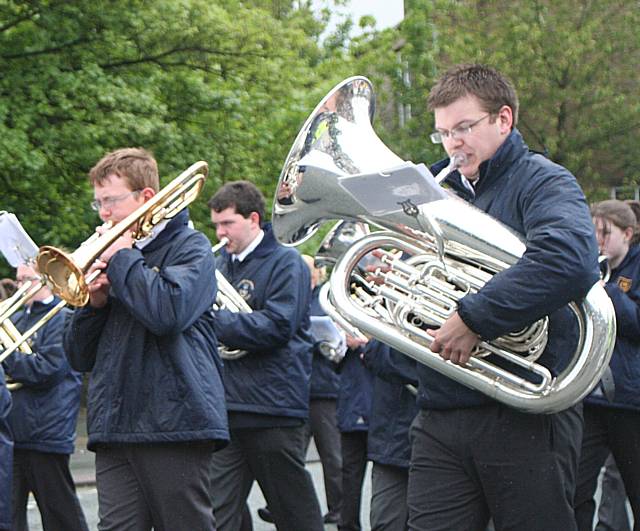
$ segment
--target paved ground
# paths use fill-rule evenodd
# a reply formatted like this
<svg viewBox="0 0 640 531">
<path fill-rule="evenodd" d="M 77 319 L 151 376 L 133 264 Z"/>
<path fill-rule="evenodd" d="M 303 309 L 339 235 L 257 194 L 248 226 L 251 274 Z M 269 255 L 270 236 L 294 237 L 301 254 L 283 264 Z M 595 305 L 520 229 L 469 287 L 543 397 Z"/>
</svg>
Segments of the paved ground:
<svg viewBox="0 0 640 531">
<path fill-rule="evenodd" d="M 78 494 L 86 516 L 89 526 L 92 531 L 97 529 L 97 496 L 94 484 L 95 479 L 93 459 L 94 454 L 85 450 L 85 444 L 81 437 L 76 453 L 72 456 L 71 463 L 72 473 L 78 487 Z M 327 510 L 321 466 L 317 458 L 317 453 L 312 443 L 309 449 L 307 466 L 312 476 L 321 505 L 323 515 Z M 254 531 L 273 531 L 276 527 L 263 521 L 257 516 L 257 509 L 266 505 L 264 499 L 258 486 L 255 483 L 249 498 L 249 503 L 253 518 Z M 370 472 L 369 467 L 365 480 L 361 521 L 363 526 L 363 530 L 369 530 Z M 42 531 L 42 527 L 37 506 L 32 498 L 29 503 L 28 511 L 29 527 L 31 531 Z M 335 525 L 326 525 L 325 530 L 332 531 L 337 529 Z"/>
</svg>

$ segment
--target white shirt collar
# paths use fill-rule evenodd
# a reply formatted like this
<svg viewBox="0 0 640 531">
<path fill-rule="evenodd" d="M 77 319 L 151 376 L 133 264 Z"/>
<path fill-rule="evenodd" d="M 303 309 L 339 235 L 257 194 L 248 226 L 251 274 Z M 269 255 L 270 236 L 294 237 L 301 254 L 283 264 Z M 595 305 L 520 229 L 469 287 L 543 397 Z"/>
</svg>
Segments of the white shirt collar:
<svg viewBox="0 0 640 531">
<path fill-rule="evenodd" d="M 156 238 L 171 220 L 170 219 L 166 219 L 155 225 L 151 230 L 150 234 L 146 237 L 140 240 L 135 243 L 135 248 L 142 249 L 150 243 Z"/>
<path fill-rule="evenodd" d="M 479 177 L 472 183 L 467 177 L 462 174 L 460 174 L 462 184 L 471 192 L 475 195 L 475 188 L 476 188 L 479 181 Z"/>
<path fill-rule="evenodd" d="M 264 237 L 264 231 L 261 229 L 257 236 L 254 239 L 241 253 L 232 255 L 233 260 L 236 260 L 242 263 L 248 255 L 260 244 Z"/>
</svg>

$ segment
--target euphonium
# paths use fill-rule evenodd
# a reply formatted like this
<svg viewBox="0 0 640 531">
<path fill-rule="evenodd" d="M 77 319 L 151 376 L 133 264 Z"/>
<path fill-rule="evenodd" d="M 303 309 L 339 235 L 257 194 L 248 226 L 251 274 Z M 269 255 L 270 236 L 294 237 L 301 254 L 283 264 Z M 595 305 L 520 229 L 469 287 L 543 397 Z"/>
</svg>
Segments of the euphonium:
<svg viewBox="0 0 640 531">
<path fill-rule="evenodd" d="M 214 309 L 226 309 L 232 312 L 238 312 L 251 313 L 252 309 L 232 285 L 216 267 L 217 294 Z M 247 351 L 239 349 L 231 349 L 220 343 L 219 348 L 220 356 L 224 359 L 230 360 L 237 359 L 247 354 Z M 228 238 L 223 238 L 211 249 L 214 254 L 228 243 Z"/>
<path fill-rule="evenodd" d="M 315 256 L 315 265 L 322 267 L 328 267 L 332 270 L 339 258 L 357 241 L 371 232 L 368 225 L 364 223 L 347 220 L 343 220 L 336 223 L 324 237 Z M 329 293 L 331 284 L 327 282 L 320 288 L 319 297 L 319 302 L 322 309 L 344 332 L 355 338 L 366 339 L 365 335 L 342 316 L 331 302 Z"/>
<path fill-rule="evenodd" d="M 51 246 L 42 246 L 36 259 L 38 269 L 50 286 L 53 292 L 69 304 L 75 306 L 85 306 L 89 300 L 88 286 L 93 279 L 84 276 L 88 269 L 100 255 L 127 231 L 132 230 L 134 239 L 141 239 L 149 235 L 154 226 L 164 220 L 172 218 L 196 199 L 203 186 L 208 173 L 207 162 L 201 161 L 192 165 L 146 202 L 125 218 L 97 237 L 93 236 L 81 245 L 77 250 L 70 254 Z"/>
<path fill-rule="evenodd" d="M 521 238 L 497 220 L 443 190 L 429 172 L 426 167 L 402 160 L 387 148 L 373 131 L 374 97 L 371 83 L 364 77 L 352 77 L 337 85 L 318 105 L 302 127 L 287 157 L 277 187 L 272 216 L 275 236 L 284 244 L 295 245 L 311 237 L 322 221 L 332 219 L 353 219 L 387 230 L 372 233 L 351 246 L 335 265 L 330 282 L 330 299 L 337 312 L 355 328 L 387 344 L 435 370 L 512 407 L 528 412 L 547 413 L 563 410 L 582 399 L 599 380 L 610 359 L 615 339 L 615 316 L 610 299 L 597 283 L 582 301 L 569 305 L 578 320 L 580 333 L 578 347 L 567 367 L 557 376 L 535 361 L 545 348 L 547 337 L 547 318 L 541 319 L 522 330 L 482 344 L 466 366 L 455 365 L 429 350 L 432 340 L 425 329 L 440 326 L 456 309 L 458 300 L 468 293 L 479 290 L 495 274 L 518 262 L 526 248 Z M 375 250 L 386 265 L 378 271 L 376 283 L 361 275 L 356 290 L 352 289 L 352 277 L 357 276 L 358 263 Z M 500 366 L 490 362 L 489 353 L 504 360 Z M 517 367 L 516 373 L 504 369 L 504 364 Z M 517 374 L 523 369 L 528 371 L 528 378 Z M 455 169 L 456 159 L 447 171 Z"/>
</svg>

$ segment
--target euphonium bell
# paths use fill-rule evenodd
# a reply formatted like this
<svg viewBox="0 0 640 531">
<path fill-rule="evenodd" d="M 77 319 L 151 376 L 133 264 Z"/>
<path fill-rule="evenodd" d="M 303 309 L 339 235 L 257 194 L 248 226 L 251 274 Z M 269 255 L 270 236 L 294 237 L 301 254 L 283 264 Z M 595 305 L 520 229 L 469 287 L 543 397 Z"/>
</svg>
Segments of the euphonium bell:
<svg viewBox="0 0 640 531">
<path fill-rule="evenodd" d="M 466 366 L 454 365 L 429 349 L 432 340 L 425 329 L 440 326 L 456 308 L 459 298 L 482 287 L 492 276 L 519 261 L 526 248 L 519 235 L 485 213 L 448 193 L 438 185 L 445 175 L 439 175 L 437 183 L 425 166 L 401 160 L 380 141 L 371 125 L 375 107 L 372 84 L 364 77 L 352 77 L 338 84 L 317 106 L 300 130 L 286 160 L 278 182 L 272 217 L 275 236 L 286 245 L 296 245 L 311 237 L 323 221 L 331 219 L 351 219 L 387 230 L 358 239 L 337 262 L 330 279 L 329 298 L 336 311 L 356 329 L 385 343 L 437 371 L 510 406 L 527 412 L 548 413 L 563 410 L 582 399 L 595 386 L 608 364 L 615 341 L 615 316 L 612 305 L 602 286 L 596 284 L 582 301 L 570 305 L 580 325 L 579 345 L 569 365 L 556 377 L 535 361 L 546 345 L 547 319 L 537 320 L 525 329 L 483 344 Z M 374 250 L 385 262 L 374 283 L 361 275 L 354 288 L 353 278 L 358 278 L 358 264 Z M 497 355 L 504 361 L 500 366 L 491 362 L 489 354 Z M 503 368 L 504 362 L 518 370 L 514 373 Z M 522 368 L 530 372 L 529 377 L 518 376 Z M 455 170 L 455 159 L 447 171 Z"/>
</svg>

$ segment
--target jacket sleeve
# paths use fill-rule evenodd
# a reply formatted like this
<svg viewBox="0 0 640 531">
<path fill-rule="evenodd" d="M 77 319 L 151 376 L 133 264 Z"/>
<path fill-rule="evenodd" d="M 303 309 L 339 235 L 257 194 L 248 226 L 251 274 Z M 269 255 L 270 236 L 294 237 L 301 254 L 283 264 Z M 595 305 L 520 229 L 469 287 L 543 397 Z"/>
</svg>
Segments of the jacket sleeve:
<svg viewBox="0 0 640 531">
<path fill-rule="evenodd" d="M 364 362 L 366 367 L 375 375 L 390 383 L 419 385 L 416 372 L 416 361 L 409 357 L 376 340 L 371 340 L 367 345 L 364 352 Z"/>
<path fill-rule="evenodd" d="M 110 312 L 110 302 L 103 308 L 97 309 L 87 306 L 75 310 L 66 323 L 63 338 L 63 346 L 71 367 L 77 371 L 84 372 L 90 372 L 95 364 L 98 345 L 101 334 Z"/>
<path fill-rule="evenodd" d="M 607 293 L 611 299 L 615 310 L 617 331 L 617 336 L 626 338 L 636 342 L 640 341 L 640 300 L 638 300 L 638 293 L 624 293 L 616 283 L 612 282 L 605 286 Z"/>
<path fill-rule="evenodd" d="M 4 369 L 15 381 L 28 386 L 50 386 L 59 382 L 69 372 L 70 368 L 63 349 L 62 340 L 65 316 L 63 312 L 59 312 L 44 327 L 34 342 L 32 354 L 24 354 L 16 351 L 7 357 L 3 363 Z"/>
<path fill-rule="evenodd" d="M 264 306 L 249 313 L 236 313 L 225 310 L 217 311 L 214 323 L 216 335 L 220 342 L 229 347 L 252 351 L 258 351 L 285 346 L 296 333 L 308 314 L 310 293 L 310 274 L 308 268 L 297 254 L 287 253 L 280 260 L 276 262 L 267 282 Z"/>
<path fill-rule="evenodd" d="M 598 250 L 593 227 L 584 195 L 572 176 L 561 168 L 554 165 L 558 169 L 556 174 L 551 173 L 545 178 L 532 177 L 519 195 L 516 207 L 522 220 L 526 249 L 523 255 L 515 264 L 493 276 L 477 293 L 465 296 L 460 302 L 458 311 L 464 322 L 484 339 L 490 340 L 506 333 L 518 330 L 569 303 L 584 297 L 599 277 L 597 261 Z"/>
<path fill-rule="evenodd" d="M 202 233 L 193 232 L 168 252 L 172 254 L 160 271 L 147 265 L 143 253 L 137 249 L 127 249 L 118 251 L 110 260 L 107 270 L 113 296 L 125 305 L 134 318 L 141 322 L 147 330 L 158 336 L 180 333 L 188 328 L 206 311 L 210 309 L 215 299 L 216 288 L 214 260 L 209 242 Z"/>
</svg>

